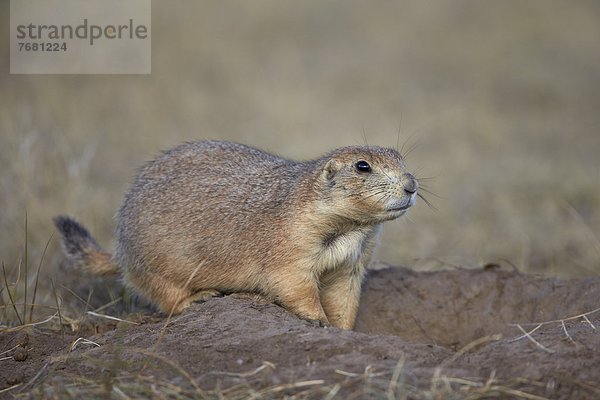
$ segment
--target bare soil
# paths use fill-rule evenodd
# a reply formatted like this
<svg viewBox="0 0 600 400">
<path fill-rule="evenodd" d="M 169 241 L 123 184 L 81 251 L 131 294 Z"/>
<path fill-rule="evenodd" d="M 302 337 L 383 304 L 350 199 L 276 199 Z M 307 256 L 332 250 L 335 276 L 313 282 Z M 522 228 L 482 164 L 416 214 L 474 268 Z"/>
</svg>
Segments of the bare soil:
<svg viewBox="0 0 600 400">
<path fill-rule="evenodd" d="M 233 295 L 195 304 L 179 316 L 133 315 L 122 317 L 133 322 L 89 323 L 77 334 L 39 328 L 30 328 L 0 334 L 0 396 L 10 398 L 14 395 L 33 398 L 121 397 L 190 398 L 340 398 L 512 398 L 591 399 L 600 397 L 600 310 L 600 278 L 566 279 L 527 275 L 493 265 L 477 270 L 461 269 L 419 273 L 402 267 L 369 271 L 355 331 L 344 331 L 300 320 L 280 307 L 249 295 Z M 95 344 L 80 342 L 70 351 L 75 340 L 84 336 Z"/>
</svg>

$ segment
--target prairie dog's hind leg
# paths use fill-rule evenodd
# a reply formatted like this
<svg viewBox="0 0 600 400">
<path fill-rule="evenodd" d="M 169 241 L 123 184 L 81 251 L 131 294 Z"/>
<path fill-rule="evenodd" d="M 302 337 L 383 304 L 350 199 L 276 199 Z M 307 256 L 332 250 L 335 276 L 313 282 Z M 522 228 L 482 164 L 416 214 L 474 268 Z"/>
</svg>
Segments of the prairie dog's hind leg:
<svg viewBox="0 0 600 400">
<path fill-rule="evenodd" d="M 215 289 L 205 289 L 198 292 L 197 292 L 190 297 L 190 304 L 195 302 L 198 303 L 204 302 L 214 297 L 221 297 L 225 294 Z"/>
<path fill-rule="evenodd" d="M 194 303 L 201 303 L 206 301 L 211 298 L 216 297 L 220 297 L 224 295 L 220 291 L 213 289 L 204 289 L 206 290 L 201 290 L 190 295 L 189 296 L 190 291 L 182 291 L 181 294 L 185 293 L 189 295 L 180 299 L 174 309 L 173 314 L 177 314 L 181 313 L 184 309 L 188 307 Z M 162 310 L 169 313 L 172 311 Z"/>
<path fill-rule="evenodd" d="M 162 278 L 152 275 L 145 275 L 140 278 L 137 274 L 125 273 L 125 280 L 127 285 L 134 289 L 134 292 L 138 293 L 155 305 L 163 312 L 167 314 L 179 314 L 192 303 L 198 299 L 207 297 L 206 291 L 197 292 Z"/>
</svg>

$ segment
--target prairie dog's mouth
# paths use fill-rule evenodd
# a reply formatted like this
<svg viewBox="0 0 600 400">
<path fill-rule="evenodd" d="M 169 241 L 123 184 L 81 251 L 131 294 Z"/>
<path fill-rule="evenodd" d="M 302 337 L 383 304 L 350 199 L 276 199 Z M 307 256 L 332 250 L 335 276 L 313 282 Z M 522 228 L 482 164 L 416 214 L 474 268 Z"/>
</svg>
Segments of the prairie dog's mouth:
<svg viewBox="0 0 600 400">
<path fill-rule="evenodd" d="M 409 203 L 405 204 L 407 205 L 397 207 L 389 208 L 385 211 L 391 212 L 395 212 L 404 211 L 411 207 L 410 201 Z"/>
<path fill-rule="evenodd" d="M 405 211 L 415 204 L 416 200 L 416 195 L 412 194 L 407 201 L 402 204 L 395 204 L 390 207 L 387 208 L 386 211 L 392 213 Z"/>
</svg>

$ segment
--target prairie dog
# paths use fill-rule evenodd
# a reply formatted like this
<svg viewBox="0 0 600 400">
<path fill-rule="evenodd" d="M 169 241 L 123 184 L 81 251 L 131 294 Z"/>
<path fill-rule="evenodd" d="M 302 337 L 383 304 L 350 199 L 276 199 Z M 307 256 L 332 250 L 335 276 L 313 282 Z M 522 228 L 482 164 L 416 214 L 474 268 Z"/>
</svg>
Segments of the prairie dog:
<svg viewBox="0 0 600 400">
<path fill-rule="evenodd" d="M 179 145 L 144 165 L 127 193 L 117 215 L 116 246 L 114 256 L 103 250 L 83 226 L 69 217 L 60 216 L 53 219 L 62 236 L 64 249 L 68 257 L 84 268 L 96 274 L 120 274 L 127 287 L 156 305 L 161 311 L 178 313 L 208 291 L 224 293 L 255 292 L 272 299 L 300 317 L 345 329 L 352 329 L 358 308 L 362 281 L 383 223 L 400 217 L 415 203 L 419 186 L 416 178 L 406 170 L 402 156 L 394 149 L 371 146 L 342 147 L 311 161 L 299 162 L 288 160 L 248 146 L 224 141 L 200 141 Z"/>
</svg>

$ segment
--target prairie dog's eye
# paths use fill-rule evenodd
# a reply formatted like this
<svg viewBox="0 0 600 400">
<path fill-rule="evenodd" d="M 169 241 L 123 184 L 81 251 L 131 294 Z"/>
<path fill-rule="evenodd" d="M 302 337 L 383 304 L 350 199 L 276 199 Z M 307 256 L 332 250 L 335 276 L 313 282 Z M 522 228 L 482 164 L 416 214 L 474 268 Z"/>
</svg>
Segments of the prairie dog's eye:
<svg viewBox="0 0 600 400">
<path fill-rule="evenodd" d="M 355 165 L 356 169 L 360 172 L 371 172 L 371 166 L 366 161 L 362 160 L 360 161 L 358 161 Z"/>
</svg>

